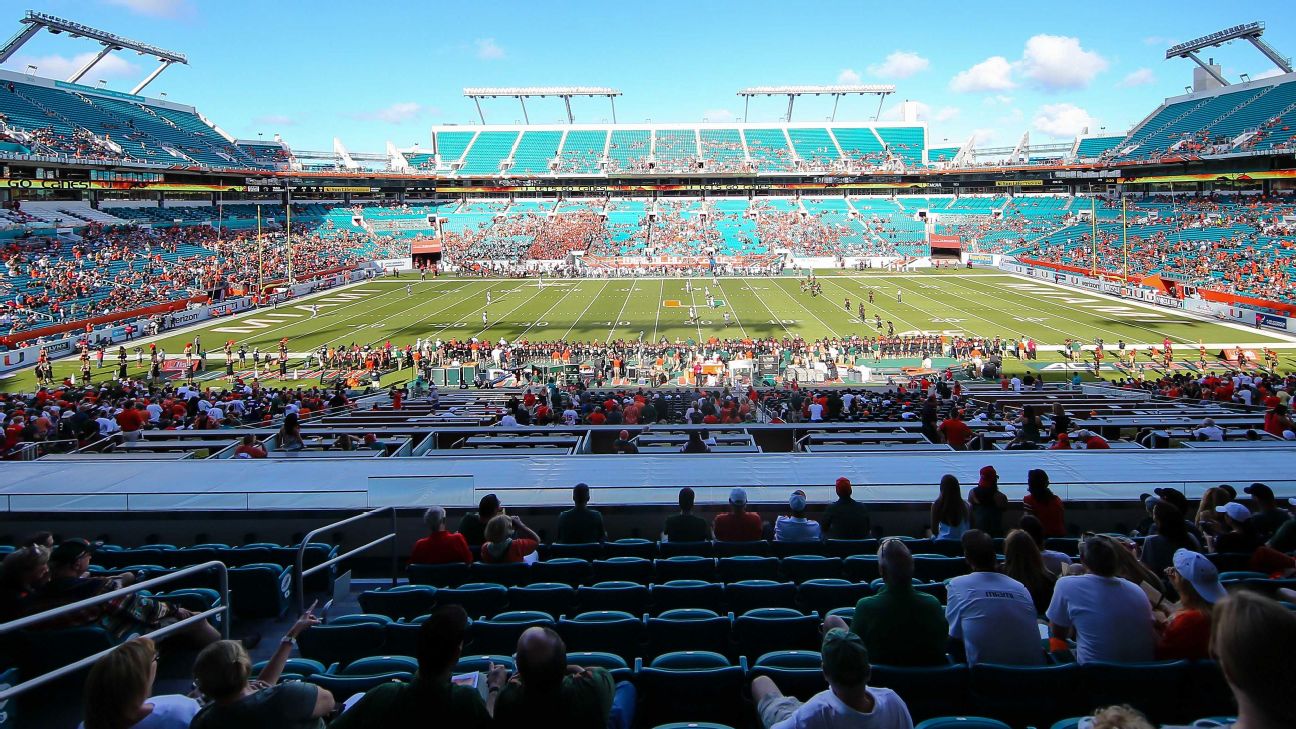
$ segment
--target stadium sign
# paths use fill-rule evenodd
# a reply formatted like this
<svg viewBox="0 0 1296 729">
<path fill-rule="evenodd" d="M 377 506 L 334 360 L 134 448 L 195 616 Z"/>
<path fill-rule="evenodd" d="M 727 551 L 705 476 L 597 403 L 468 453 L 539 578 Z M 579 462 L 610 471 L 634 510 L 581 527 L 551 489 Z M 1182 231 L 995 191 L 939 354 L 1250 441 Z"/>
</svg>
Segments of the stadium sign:
<svg viewBox="0 0 1296 729">
<path fill-rule="evenodd" d="M 996 187 L 1027 187 L 1044 186 L 1044 180 L 1035 179 L 1033 180 L 996 180 L 994 183 Z"/>
<path fill-rule="evenodd" d="M 622 192 L 668 192 L 673 191 L 696 192 L 822 190 L 837 189 L 881 189 L 894 190 L 939 188 L 941 183 L 929 182 L 860 182 L 838 183 L 817 182 L 813 183 L 734 182 L 730 183 L 660 184 L 627 185 L 623 184 L 580 185 L 542 184 L 522 184 L 506 186 L 440 186 L 436 189 L 440 193 L 467 194 L 507 194 L 519 191 L 551 193 L 601 193 L 609 191 Z M 1043 185 L 1042 180 L 1033 184 Z"/>
<path fill-rule="evenodd" d="M 1090 179 L 1113 178 L 1119 178 L 1121 173 L 1117 170 L 1108 169 L 1106 170 L 1061 170 L 1053 172 L 1052 175 L 1055 179 Z"/>
<path fill-rule="evenodd" d="M 125 180 L 51 180 L 0 178 L 0 187 L 19 189 L 86 190 L 143 190 L 169 192 L 242 192 L 246 188 L 241 185 L 189 184 Z"/>
<path fill-rule="evenodd" d="M 1256 326 L 1283 331 L 1287 331 L 1288 327 L 1288 318 L 1283 316 L 1276 315 L 1260 312 L 1256 312 Z"/>
</svg>

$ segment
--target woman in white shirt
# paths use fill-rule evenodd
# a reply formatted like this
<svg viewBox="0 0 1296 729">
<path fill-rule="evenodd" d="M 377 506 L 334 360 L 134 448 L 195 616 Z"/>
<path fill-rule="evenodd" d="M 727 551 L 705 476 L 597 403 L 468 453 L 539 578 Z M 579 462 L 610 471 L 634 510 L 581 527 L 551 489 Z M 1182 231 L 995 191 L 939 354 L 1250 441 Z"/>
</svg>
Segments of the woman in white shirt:
<svg viewBox="0 0 1296 729">
<path fill-rule="evenodd" d="M 158 654 L 152 639 L 137 637 L 119 646 L 94 664 L 86 680 L 84 705 L 85 717 L 80 729 L 186 729 L 201 707 L 195 699 L 180 695 L 166 695 L 149 698 L 156 675 Z"/>
</svg>

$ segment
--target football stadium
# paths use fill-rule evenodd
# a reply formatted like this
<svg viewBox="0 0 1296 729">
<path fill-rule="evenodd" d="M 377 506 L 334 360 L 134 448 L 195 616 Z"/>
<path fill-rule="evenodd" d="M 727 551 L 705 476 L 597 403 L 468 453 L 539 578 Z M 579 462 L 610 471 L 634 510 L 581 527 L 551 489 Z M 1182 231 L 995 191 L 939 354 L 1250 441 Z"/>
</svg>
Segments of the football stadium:
<svg viewBox="0 0 1296 729">
<path fill-rule="evenodd" d="M 0 17 L 0 185 L 0 728 L 162 729 L 548 726 L 591 728 L 1135 729 L 1296 727 L 1296 424 L 1296 74 L 1287 55 L 1296 40 L 1285 5 L 1088 8 L 987 8 L 665 3 L 648 9 L 582 3 L 446 7 L 398 2 L 357 12 L 330 3 L 169 0 L 35 1 Z M 838 48 L 823 38 L 888 27 Z"/>
</svg>

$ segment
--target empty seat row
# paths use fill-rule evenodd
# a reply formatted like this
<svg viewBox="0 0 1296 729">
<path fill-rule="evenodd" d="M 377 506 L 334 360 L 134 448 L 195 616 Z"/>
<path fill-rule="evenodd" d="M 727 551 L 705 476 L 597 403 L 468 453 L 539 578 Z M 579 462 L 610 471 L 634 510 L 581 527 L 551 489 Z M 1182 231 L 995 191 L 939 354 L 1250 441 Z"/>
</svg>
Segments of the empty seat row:
<svg viewBox="0 0 1296 729">
<path fill-rule="evenodd" d="M 591 561 L 572 557 L 560 557 L 535 563 L 408 565 L 410 583 L 452 587 L 471 582 L 491 582 L 507 585 L 524 585 L 536 582 L 557 582 L 578 585 L 610 580 L 631 581 L 644 583 L 686 579 L 727 582 L 755 579 L 784 580 L 798 583 L 813 579 L 842 578 L 854 581 L 870 581 L 880 576 L 877 557 L 871 554 L 861 554 L 845 558 L 816 555 L 801 555 L 786 557 L 742 556 L 717 558 L 696 556 L 678 556 L 651 560 L 639 557 L 616 557 Z M 963 558 L 934 555 L 914 555 L 915 577 L 925 581 L 939 581 L 965 574 L 970 570 Z"/>
<path fill-rule="evenodd" d="M 879 539 L 830 539 L 820 542 L 744 541 L 658 542 L 642 539 L 624 539 L 600 543 L 574 544 L 553 543 L 539 545 L 540 558 L 572 557 L 590 560 L 622 556 L 649 558 L 679 556 L 766 556 L 783 557 L 795 555 L 821 555 L 843 557 L 877 552 Z M 962 546 L 958 540 L 940 540 L 921 538 L 901 537 L 913 554 L 937 554 L 947 556 L 962 556 Z M 1078 538 L 1060 537 L 1046 540 L 1046 548 L 1075 556 L 1078 552 Z M 996 539 L 997 550 L 1002 553 L 1003 539 Z"/>
<path fill-rule="evenodd" d="M 490 617 L 509 610 L 537 610 L 555 615 L 604 610 L 620 611 L 638 615 L 647 613 L 656 614 L 679 608 L 696 608 L 740 614 L 752 609 L 768 607 L 789 608 L 824 614 L 838 608 L 852 608 L 862 598 L 874 594 L 882 586 L 880 577 L 868 582 L 831 578 L 809 580 L 799 584 L 769 580 L 746 580 L 730 583 L 720 583 L 701 580 L 679 580 L 648 584 L 619 580 L 576 586 L 565 583 L 536 583 L 508 587 L 497 583 L 466 583 L 455 587 L 439 588 L 423 585 L 406 585 L 367 591 L 358 596 L 362 611 L 398 619 L 407 619 L 428 613 L 436 606 L 455 604 L 462 606 L 469 615 Z M 914 589 L 933 595 L 944 604 L 946 596 L 946 583 L 914 579 Z"/>
<path fill-rule="evenodd" d="M 274 564 L 264 563 L 232 567 L 227 570 L 231 609 L 236 617 L 252 619 L 268 618 L 275 619 L 282 617 L 287 610 L 292 591 L 292 572 L 290 568 Z M 214 569 L 183 577 L 168 584 L 174 591 L 188 588 L 214 590 L 219 586 L 217 573 Z M 146 564 L 142 565 L 130 565 L 110 570 L 92 565 L 91 572 L 99 574 L 113 574 L 123 572 L 142 573 L 142 578 L 146 580 L 167 575 L 179 569 Z"/>
</svg>

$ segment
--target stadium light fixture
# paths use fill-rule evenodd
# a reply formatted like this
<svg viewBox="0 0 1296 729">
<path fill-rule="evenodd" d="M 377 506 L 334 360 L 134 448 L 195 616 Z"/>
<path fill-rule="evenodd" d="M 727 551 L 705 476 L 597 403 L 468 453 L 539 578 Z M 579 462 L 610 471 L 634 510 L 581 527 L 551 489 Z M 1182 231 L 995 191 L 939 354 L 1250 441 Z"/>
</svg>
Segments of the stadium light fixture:
<svg viewBox="0 0 1296 729">
<path fill-rule="evenodd" d="M 583 86 L 544 86 L 542 87 L 466 87 L 462 90 L 464 96 L 473 100 L 476 105 L 481 123 L 486 124 L 480 101 L 485 98 L 490 99 L 505 97 L 518 99 L 523 111 L 525 122 L 529 125 L 529 117 L 525 105 L 525 98 L 558 98 L 563 100 L 567 113 L 568 123 L 574 123 L 574 117 L 571 106 L 571 98 L 576 97 L 604 97 L 609 99 L 612 111 L 613 123 L 616 123 L 615 98 L 622 95 L 622 91 L 609 87 Z"/>
<path fill-rule="evenodd" d="M 1231 40 L 1242 39 L 1250 43 L 1285 73 L 1292 73 L 1293 69 L 1289 59 L 1282 56 L 1271 46 L 1261 38 L 1265 31 L 1265 24 L 1261 22 L 1253 22 L 1235 26 L 1173 46 L 1165 51 L 1165 59 L 1180 58 L 1189 58 L 1202 68 L 1218 82 L 1226 86 L 1230 84 L 1220 73 L 1201 61 L 1195 52 L 1208 48 L 1217 47 Z"/>
<path fill-rule="evenodd" d="M 828 95 L 833 97 L 833 110 L 829 121 L 835 121 L 838 104 L 841 98 L 848 95 L 871 95 L 875 94 L 879 96 L 879 107 L 874 119 L 879 118 L 882 104 L 886 96 L 895 92 L 895 86 L 887 84 L 858 84 L 854 85 L 803 85 L 757 86 L 740 89 L 737 95 L 744 99 L 744 122 L 747 122 L 750 99 L 756 96 L 788 96 L 788 104 L 785 121 L 791 122 L 795 98 L 802 96 L 815 96 Z"/>
<path fill-rule="evenodd" d="M 0 64 L 6 61 L 43 29 L 55 35 L 64 33 L 73 38 L 85 38 L 99 42 L 104 47 L 80 68 L 65 80 L 70 83 L 76 83 L 112 51 L 131 50 L 141 55 L 152 56 L 160 61 L 160 65 L 130 92 L 137 95 L 164 70 L 173 63 L 188 64 L 187 57 L 183 54 L 121 36 L 40 12 L 29 11 L 19 22 L 27 26 L 0 48 Z M 29 70 L 34 74 L 35 66 L 28 66 Z"/>
</svg>

